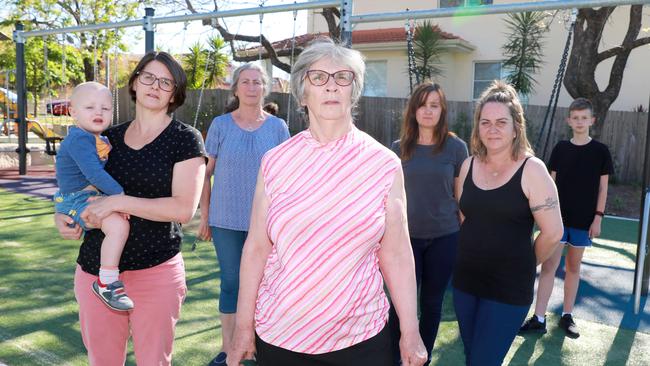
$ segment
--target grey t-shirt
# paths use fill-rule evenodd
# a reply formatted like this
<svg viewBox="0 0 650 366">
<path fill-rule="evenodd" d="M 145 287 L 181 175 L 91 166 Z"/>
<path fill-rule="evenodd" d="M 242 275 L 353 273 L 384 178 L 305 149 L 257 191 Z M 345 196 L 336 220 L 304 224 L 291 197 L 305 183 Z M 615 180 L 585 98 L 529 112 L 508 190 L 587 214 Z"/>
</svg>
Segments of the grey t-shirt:
<svg viewBox="0 0 650 366">
<path fill-rule="evenodd" d="M 412 159 L 402 161 L 406 189 L 409 232 L 411 237 L 422 239 L 432 239 L 453 233 L 459 230 L 458 205 L 454 197 L 454 178 L 458 177 L 461 165 L 468 155 L 467 146 L 459 137 L 449 136 L 441 152 L 433 154 L 434 145 L 416 145 Z M 392 150 L 400 156 L 399 140 L 392 144 Z"/>
</svg>

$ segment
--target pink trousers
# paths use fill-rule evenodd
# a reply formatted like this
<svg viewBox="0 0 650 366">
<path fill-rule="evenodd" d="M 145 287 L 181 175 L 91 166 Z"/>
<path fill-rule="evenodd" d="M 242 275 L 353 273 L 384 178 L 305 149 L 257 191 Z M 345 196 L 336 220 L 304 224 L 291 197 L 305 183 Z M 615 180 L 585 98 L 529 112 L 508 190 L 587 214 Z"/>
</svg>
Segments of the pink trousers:
<svg viewBox="0 0 650 366">
<path fill-rule="evenodd" d="M 139 366 L 171 365 L 175 325 L 179 318 L 181 305 L 186 295 L 185 269 L 181 253 L 171 259 L 152 268 L 122 272 L 120 277 L 130 298 L 134 301 L 135 306 L 133 310 L 128 312 L 120 312 L 109 309 L 93 292 L 91 288 L 92 283 L 97 277 L 85 272 L 78 265 L 75 273 L 74 286 L 75 296 L 79 305 L 80 326 L 84 345 L 88 352 L 90 366 L 122 366 L 125 362 L 128 338 L 132 335 L 136 362 Z"/>
</svg>

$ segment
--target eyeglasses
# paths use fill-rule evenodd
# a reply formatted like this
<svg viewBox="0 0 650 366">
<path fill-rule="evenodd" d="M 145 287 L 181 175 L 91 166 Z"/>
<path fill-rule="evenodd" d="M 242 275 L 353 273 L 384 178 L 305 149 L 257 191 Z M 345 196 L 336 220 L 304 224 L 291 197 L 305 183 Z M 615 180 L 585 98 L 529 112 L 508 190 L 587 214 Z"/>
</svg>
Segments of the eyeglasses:
<svg viewBox="0 0 650 366">
<path fill-rule="evenodd" d="M 347 70 L 342 70 L 335 72 L 331 74 L 327 72 L 320 70 L 307 70 L 306 76 L 312 85 L 317 86 L 322 86 L 328 83 L 330 77 L 332 77 L 335 83 L 340 86 L 348 86 L 355 80 L 355 75 L 353 71 Z"/>
<path fill-rule="evenodd" d="M 153 85 L 157 80 L 159 88 L 165 91 L 169 92 L 173 91 L 176 86 L 176 82 L 170 79 L 166 78 L 158 78 L 153 74 L 149 72 L 145 71 L 137 71 L 138 79 L 142 84 L 147 85 Z"/>
</svg>

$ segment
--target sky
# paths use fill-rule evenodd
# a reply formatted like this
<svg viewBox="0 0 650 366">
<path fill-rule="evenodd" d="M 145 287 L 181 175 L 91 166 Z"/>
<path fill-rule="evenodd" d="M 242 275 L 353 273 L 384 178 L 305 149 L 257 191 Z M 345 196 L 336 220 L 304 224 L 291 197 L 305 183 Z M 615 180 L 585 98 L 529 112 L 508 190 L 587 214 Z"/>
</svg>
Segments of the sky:
<svg viewBox="0 0 650 366">
<path fill-rule="evenodd" d="M 201 21 L 194 21 L 186 24 L 180 23 L 157 24 L 154 38 L 154 44 L 174 53 L 180 53 L 185 51 L 196 41 L 204 42 L 211 34 L 218 35 L 218 31 L 209 26 L 203 26 Z M 293 11 L 288 12 L 265 14 L 262 20 L 263 34 L 272 42 L 292 37 L 294 30 Z M 258 36 L 260 32 L 260 20 L 259 15 L 253 16 L 225 18 L 225 23 L 230 33 Z M 137 53 L 144 53 L 144 32 L 139 28 L 130 28 L 125 39 L 130 46 L 130 52 Z M 307 10 L 298 11 L 296 22 L 296 35 L 305 34 L 307 27 Z M 259 2 L 240 0 L 231 0 L 225 9 L 239 9 L 255 7 L 259 6 Z M 267 0 L 264 5 L 293 4 L 294 0 Z M 156 9 L 156 16 L 167 16 L 173 13 L 165 9 Z M 274 75 L 283 77 L 287 75 L 275 67 Z M 179 12 L 174 15 L 184 14 Z"/>
</svg>

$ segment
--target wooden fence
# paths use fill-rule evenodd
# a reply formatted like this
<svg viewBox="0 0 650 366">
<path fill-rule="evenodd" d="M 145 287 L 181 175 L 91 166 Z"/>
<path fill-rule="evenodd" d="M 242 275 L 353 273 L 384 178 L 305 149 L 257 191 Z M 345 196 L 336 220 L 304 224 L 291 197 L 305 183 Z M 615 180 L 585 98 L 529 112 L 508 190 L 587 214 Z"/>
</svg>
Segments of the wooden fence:
<svg viewBox="0 0 650 366">
<path fill-rule="evenodd" d="M 617 111 L 610 111 L 607 118 L 600 140 L 609 146 L 614 161 L 615 173 L 616 182 L 637 184 L 642 181 L 648 113 Z M 356 112 L 356 125 L 386 146 L 398 139 L 403 110 L 406 104 L 406 98 L 362 97 Z M 199 97 L 199 90 L 188 90 L 185 104 L 175 112 L 176 118 L 191 125 L 196 121 L 196 127 L 205 132 L 214 117 L 221 114 L 230 96 L 229 90 L 205 90 L 202 97 L 200 110 L 197 117 L 197 108 Z M 471 133 L 474 103 L 449 101 L 448 106 L 448 119 L 451 129 L 467 142 Z M 289 94 L 273 93 L 266 100 L 276 102 L 279 106 L 279 116 L 287 121 L 292 134 L 302 130 L 308 126 L 293 100 L 291 105 L 292 113 L 288 116 L 288 102 Z M 570 137 L 570 130 L 565 121 L 569 108 L 558 107 L 555 116 L 544 159 L 547 160 L 554 145 L 559 141 Z M 528 139 L 535 147 L 546 110 L 546 106 L 529 105 L 526 109 Z M 118 122 L 132 119 L 134 115 L 134 106 L 126 89 L 120 89 Z M 535 152 L 541 155 L 543 148 Z"/>
</svg>

